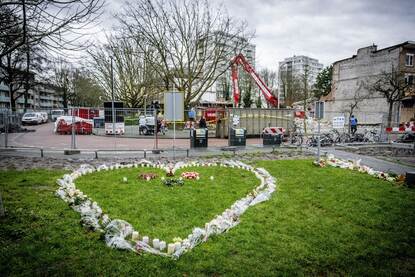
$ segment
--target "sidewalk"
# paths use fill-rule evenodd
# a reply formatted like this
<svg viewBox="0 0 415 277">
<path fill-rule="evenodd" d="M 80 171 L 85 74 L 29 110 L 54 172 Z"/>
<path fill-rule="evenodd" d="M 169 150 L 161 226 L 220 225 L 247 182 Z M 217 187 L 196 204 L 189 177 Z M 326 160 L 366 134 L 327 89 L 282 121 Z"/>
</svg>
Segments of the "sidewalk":
<svg viewBox="0 0 415 277">
<path fill-rule="evenodd" d="M 381 171 L 387 172 L 391 171 L 398 174 L 404 174 L 407 172 L 415 172 L 415 167 L 408 166 L 390 162 L 379 159 L 374 157 L 363 155 L 348 152 L 334 149 L 335 148 L 322 148 L 321 153 L 323 154 L 328 153 L 332 154 L 337 158 L 344 159 L 357 160 L 361 159 L 361 164 L 368 166 L 376 170 Z M 312 149 L 315 151 L 317 150 Z"/>
</svg>

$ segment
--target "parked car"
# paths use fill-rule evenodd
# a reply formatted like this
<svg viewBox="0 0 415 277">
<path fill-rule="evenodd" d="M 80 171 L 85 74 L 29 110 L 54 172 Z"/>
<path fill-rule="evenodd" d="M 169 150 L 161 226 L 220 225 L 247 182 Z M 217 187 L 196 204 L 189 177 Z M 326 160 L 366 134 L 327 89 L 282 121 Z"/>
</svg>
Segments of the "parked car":
<svg viewBox="0 0 415 277">
<path fill-rule="evenodd" d="M 64 110 L 52 110 L 51 113 L 51 120 L 55 122 L 57 118 L 64 115 Z"/>
<path fill-rule="evenodd" d="M 30 113 L 25 113 L 22 118 L 22 125 L 31 124 L 41 124 L 43 121 L 44 120 L 42 116 L 39 112 L 28 112 Z"/>
<path fill-rule="evenodd" d="M 46 112 L 40 112 L 41 115 L 43 120 L 42 119 L 42 123 L 47 123 L 48 121 L 48 113 Z"/>
</svg>

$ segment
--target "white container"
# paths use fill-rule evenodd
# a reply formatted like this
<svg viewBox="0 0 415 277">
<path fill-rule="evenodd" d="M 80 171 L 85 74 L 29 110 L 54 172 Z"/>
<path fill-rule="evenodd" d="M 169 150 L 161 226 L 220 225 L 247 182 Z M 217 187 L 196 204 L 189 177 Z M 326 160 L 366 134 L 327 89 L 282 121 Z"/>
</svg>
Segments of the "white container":
<svg viewBox="0 0 415 277">
<path fill-rule="evenodd" d="M 157 239 L 153 239 L 153 248 L 158 249 L 160 248 L 160 243 L 159 239 L 155 238 Z"/>
<path fill-rule="evenodd" d="M 160 251 L 163 251 L 166 247 L 166 242 L 164 241 L 160 241 L 159 246 Z"/>
<path fill-rule="evenodd" d="M 173 243 L 169 243 L 168 245 L 167 254 L 173 254 L 175 250 L 175 244 Z"/>
<path fill-rule="evenodd" d="M 134 241 L 138 241 L 139 239 L 139 232 L 135 231 L 133 231 L 132 236 L 132 240 Z"/>
<path fill-rule="evenodd" d="M 148 236 L 144 236 L 142 239 L 142 240 L 145 244 L 149 244 L 149 237 Z"/>
</svg>

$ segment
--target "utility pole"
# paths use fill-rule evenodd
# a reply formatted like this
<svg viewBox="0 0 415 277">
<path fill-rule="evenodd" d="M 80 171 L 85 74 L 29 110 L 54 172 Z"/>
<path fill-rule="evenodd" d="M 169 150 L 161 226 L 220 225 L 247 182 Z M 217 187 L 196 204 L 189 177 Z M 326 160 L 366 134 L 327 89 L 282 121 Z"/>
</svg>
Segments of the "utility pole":
<svg viewBox="0 0 415 277">
<path fill-rule="evenodd" d="M 116 146 L 116 140 L 115 123 L 115 112 L 114 95 L 114 82 L 113 65 L 113 58 L 111 56 L 111 87 L 112 105 L 112 127 L 114 138 L 114 142 Z"/>
</svg>

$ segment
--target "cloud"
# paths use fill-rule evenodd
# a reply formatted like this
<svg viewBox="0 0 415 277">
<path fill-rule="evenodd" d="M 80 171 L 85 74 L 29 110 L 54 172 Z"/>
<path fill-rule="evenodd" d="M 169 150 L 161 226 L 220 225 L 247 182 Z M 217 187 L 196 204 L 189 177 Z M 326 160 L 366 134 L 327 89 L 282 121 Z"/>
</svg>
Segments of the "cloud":
<svg viewBox="0 0 415 277">
<path fill-rule="evenodd" d="M 280 0 L 214 0 L 208 2 L 218 4 L 223 3 L 231 16 L 247 22 L 250 28 L 255 31 L 256 35 L 252 42 L 256 44 L 256 68 L 268 67 L 277 71 L 277 62 L 293 55 L 307 55 L 317 59 L 325 65 L 329 65 L 335 61 L 349 57 L 355 54 L 358 48 L 364 47 L 376 43 L 379 49 L 410 40 L 415 40 L 415 17 L 413 13 L 415 6 L 414 0 Z M 120 11 L 123 6 L 123 2 L 117 0 L 107 1 L 106 13 L 101 27 L 108 32 L 113 23 L 112 14 Z M 99 37 L 103 38 L 102 32 Z"/>
<path fill-rule="evenodd" d="M 381 48 L 409 40 L 415 40 L 415 18 L 413 11 L 415 4 L 413 0 L 350 0 L 346 1 L 340 0 L 245 0 L 237 3 L 232 0 L 225 0 L 225 5 L 228 9 L 230 15 L 247 21 L 250 27 L 256 31 L 256 36 L 253 41 L 257 48 L 257 67 L 269 67 L 277 70 L 277 63 L 286 57 L 294 55 L 308 55 L 327 65 L 337 60 L 349 57 L 356 53 L 356 49 L 376 43 Z"/>
</svg>

